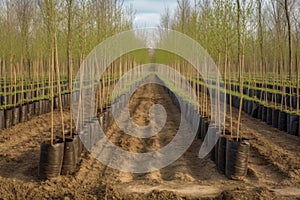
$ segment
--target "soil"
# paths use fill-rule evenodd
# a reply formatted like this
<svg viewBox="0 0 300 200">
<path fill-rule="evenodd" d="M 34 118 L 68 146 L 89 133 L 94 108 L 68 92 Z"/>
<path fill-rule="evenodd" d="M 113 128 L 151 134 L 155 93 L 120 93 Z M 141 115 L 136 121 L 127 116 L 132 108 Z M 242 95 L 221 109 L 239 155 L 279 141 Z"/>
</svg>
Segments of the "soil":
<svg viewBox="0 0 300 200">
<path fill-rule="evenodd" d="M 251 147 L 248 175 L 245 179 L 237 181 L 230 180 L 218 172 L 216 166 L 209 156 L 201 160 L 197 157 L 202 141 L 195 139 L 188 151 L 172 164 L 162 169 L 150 173 L 142 174 L 125 173 L 105 166 L 85 151 L 82 155 L 82 159 L 77 172 L 73 175 L 63 176 L 53 179 L 44 181 L 37 179 L 40 145 L 42 141 L 50 137 L 51 113 L 32 118 L 31 120 L 0 132 L 0 199 L 300 199 L 300 137 L 291 136 L 247 115 L 243 113 L 241 129 L 243 136 L 249 140 Z M 125 150 L 135 152 L 143 152 L 154 151 L 168 144 L 175 135 L 180 119 L 180 114 L 168 95 L 162 87 L 154 84 L 149 84 L 137 89 L 130 102 L 131 117 L 140 125 L 146 125 L 149 121 L 149 107 L 155 103 L 161 103 L 166 109 L 168 116 L 165 126 L 161 132 L 147 140 L 133 137 L 123 133 L 113 121 L 106 134 L 112 142 Z M 54 111 L 54 131 L 59 133 L 61 120 L 59 111 Z M 64 109 L 64 119 L 67 123 L 70 114 L 69 110 Z M 237 122 L 237 110 L 233 108 L 233 125 Z"/>
</svg>

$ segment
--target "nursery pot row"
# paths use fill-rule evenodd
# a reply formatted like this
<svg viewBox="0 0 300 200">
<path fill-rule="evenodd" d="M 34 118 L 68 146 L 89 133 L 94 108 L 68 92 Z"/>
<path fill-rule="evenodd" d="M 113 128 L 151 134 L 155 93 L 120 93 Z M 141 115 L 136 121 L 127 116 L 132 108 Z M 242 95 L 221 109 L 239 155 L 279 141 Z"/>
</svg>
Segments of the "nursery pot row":
<svg viewBox="0 0 300 200">
<path fill-rule="evenodd" d="M 217 167 L 221 173 L 225 174 L 228 178 L 233 179 L 239 179 L 247 175 L 249 154 L 250 150 L 250 144 L 244 140 L 238 140 L 234 138 L 231 138 L 225 135 L 221 135 L 217 143 L 212 150 L 210 154 L 211 159 L 216 163 Z M 198 136 L 203 142 L 207 134 L 209 128 L 210 122 L 208 118 L 203 115 L 200 119 L 197 132 Z M 253 114 L 258 115 L 258 104 L 253 104 L 247 103 L 244 108 L 249 114 Z M 166 90 L 173 101 L 173 102 L 179 109 L 179 103 L 176 96 L 173 92 L 166 88 Z M 233 98 L 233 104 L 239 107 L 239 98 Z M 194 113 L 192 109 L 191 113 L 185 113 L 184 112 L 185 116 L 189 116 Z M 215 128 L 211 127 L 216 133 L 216 135 L 220 128 Z M 252 113 L 254 108 L 256 113 Z M 227 98 L 227 102 L 229 103 L 229 98 Z M 184 102 L 182 106 L 185 106 Z M 184 108 L 185 112 L 187 110 Z"/>
<path fill-rule="evenodd" d="M 242 108 L 244 112 L 257 119 L 259 119 L 276 128 L 280 130 L 288 133 L 292 135 L 300 136 L 300 119 L 299 115 L 298 115 L 277 109 L 272 107 L 268 107 L 264 105 L 261 105 L 257 102 L 251 101 L 253 100 L 248 100 L 244 99 L 243 102 L 243 108 Z M 233 102 L 231 106 L 238 108 L 239 106 Z M 239 101 L 239 96 L 234 98 L 238 99 L 238 100 L 235 101 Z"/>
<path fill-rule="evenodd" d="M 282 131 L 284 131 L 292 135 L 300 136 L 300 116 L 295 114 L 284 111 L 279 110 L 275 108 L 266 106 L 255 101 L 251 99 L 245 99 L 244 97 L 243 102 L 242 110 L 246 113 L 255 118 L 260 119 L 270 125 Z M 281 103 L 282 95 L 280 94 L 273 94 L 269 92 L 265 95 L 265 91 L 250 89 L 244 88 L 242 92 L 250 97 L 257 97 L 259 100 L 261 96 L 263 97 L 267 96 L 269 102 L 272 100 L 278 102 L 276 103 Z M 231 96 L 231 99 L 229 94 L 226 94 L 226 100 L 227 104 L 230 104 L 230 98 L 231 100 L 231 105 L 239 110 L 240 102 L 240 96 Z M 286 95 L 285 94 L 286 98 L 282 102 L 286 102 L 288 107 L 292 108 L 296 108 L 296 102 L 299 97 Z M 276 96 L 276 98 L 272 98 L 272 96 Z M 220 93 L 223 94 L 222 90 Z M 235 87 L 234 85 L 230 87 Z M 229 86 L 226 88 L 230 88 Z M 289 103 L 292 102 L 292 104 Z"/>
<path fill-rule="evenodd" d="M 20 88 L 18 89 L 16 93 L 11 93 L 16 91 L 11 91 L 7 90 L 5 95 L 0 95 L 0 106 L 3 105 L 13 104 L 15 102 L 20 102 L 22 99 L 29 100 L 33 98 L 38 98 L 40 97 L 49 95 L 51 90 L 47 88 L 43 89 L 30 89 L 30 91 L 24 91 L 22 92 Z M 69 86 L 62 86 L 61 88 L 61 92 L 64 92 L 68 90 L 69 88 Z M 54 93 L 56 93 L 58 92 L 57 87 L 54 87 Z M 22 90 L 26 90 L 26 88 L 25 88 Z"/>
<path fill-rule="evenodd" d="M 0 130 L 4 129 L 5 128 L 9 128 L 19 123 L 22 123 L 27 121 L 31 119 L 32 117 L 40 115 L 46 113 L 50 112 L 50 101 L 48 100 L 43 100 L 39 101 L 33 102 L 19 106 L 8 108 L 0 111 Z"/>
<path fill-rule="evenodd" d="M 297 100 L 298 96 L 293 95 L 291 97 L 289 93 L 290 89 L 287 85 L 284 90 L 285 94 L 284 97 L 281 93 L 277 93 L 268 91 L 264 91 L 264 87 L 263 89 L 262 86 L 256 86 L 261 89 L 259 89 L 243 88 L 243 94 L 252 97 L 266 101 L 270 103 L 273 103 L 282 104 L 295 109 L 297 108 Z M 239 86 L 234 85 L 230 85 L 228 82 L 226 88 L 230 89 L 233 91 L 239 91 Z M 267 89 L 273 89 L 278 91 L 282 91 L 281 86 L 277 86 L 277 88 L 273 88 L 273 85 L 269 85 Z M 296 88 L 292 88 L 294 94 L 296 94 Z M 298 101 L 300 103 L 299 98 Z"/>
<path fill-rule="evenodd" d="M 19 123 L 22 123 L 27 121 L 31 119 L 32 117 L 48 113 L 51 111 L 51 101 L 47 99 L 43 100 L 28 103 L 18 106 L 12 107 L 2 110 L 0 110 L 0 130 L 2 130 L 6 128 L 9 128 Z M 63 95 L 62 96 L 62 104 L 65 108 L 65 106 L 69 106 L 70 94 L 65 94 Z M 59 98 L 55 98 L 54 104 L 54 108 L 59 108 L 58 105 L 59 105 L 57 99 Z"/>
</svg>

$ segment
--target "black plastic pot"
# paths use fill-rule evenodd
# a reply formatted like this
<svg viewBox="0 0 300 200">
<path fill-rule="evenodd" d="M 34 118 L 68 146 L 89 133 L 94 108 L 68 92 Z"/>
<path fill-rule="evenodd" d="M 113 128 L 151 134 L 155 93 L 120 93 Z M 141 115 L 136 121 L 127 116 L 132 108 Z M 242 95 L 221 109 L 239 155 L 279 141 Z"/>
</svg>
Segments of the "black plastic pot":
<svg viewBox="0 0 300 200">
<path fill-rule="evenodd" d="M 43 100 L 43 114 L 47 113 L 51 111 L 50 102 L 49 100 Z"/>
<path fill-rule="evenodd" d="M 249 143 L 245 141 L 241 141 L 231 140 L 227 139 L 226 150 L 226 162 L 225 173 L 228 178 L 233 179 L 239 179 L 245 177 L 247 173 L 248 165 L 249 153 L 250 149 L 250 145 Z"/>
<path fill-rule="evenodd" d="M 213 126 L 213 121 L 210 126 L 207 128 L 211 129 L 209 131 L 210 134 L 206 136 L 208 136 L 208 142 L 211 143 L 215 143 L 216 140 L 219 136 L 220 128 L 214 125 Z M 212 161 L 216 161 L 215 162 L 217 166 L 218 149 L 218 142 L 217 142 L 212 149 L 210 153 Z"/>
<path fill-rule="evenodd" d="M 37 102 L 34 102 L 34 115 L 37 116 L 39 115 L 40 108 L 40 104 L 39 101 L 35 101 Z"/>
<path fill-rule="evenodd" d="M 253 107 L 253 101 L 250 100 L 248 101 L 247 114 L 252 115 Z"/>
<path fill-rule="evenodd" d="M 20 123 L 20 107 L 14 107 L 12 110 L 13 114 L 12 112 L 12 125 L 16 125 L 16 124 Z"/>
<path fill-rule="evenodd" d="M 232 96 L 232 106 L 238 109 L 239 109 L 240 102 L 240 98 L 235 96 Z"/>
<path fill-rule="evenodd" d="M 255 95 L 254 89 L 249 89 L 249 96 L 252 97 Z"/>
<path fill-rule="evenodd" d="M 261 94 L 261 90 L 256 90 L 255 94 L 256 96 L 256 98 L 260 99 L 262 92 Z"/>
<path fill-rule="evenodd" d="M 27 121 L 28 118 L 27 115 L 28 108 L 26 103 L 24 106 L 23 104 L 20 108 L 20 122 L 22 123 Z"/>
<path fill-rule="evenodd" d="M 230 104 L 230 94 L 226 93 L 226 103 L 229 104 Z"/>
<path fill-rule="evenodd" d="M 220 136 L 218 150 L 218 168 L 220 172 L 225 173 L 226 161 L 226 153 L 227 137 L 225 136 Z"/>
<path fill-rule="evenodd" d="M 62 96 L 61 94 L 62 107 L 65 107 L 65 100 L 66 102 L 65 94 L 63 94 Z"/>
<path fill-rule="evenodd" d="M 214 147 L 212 151 L 213 154 L 212 155 L 213 159 L 212 159 L 215 163 L 218 168 L 218 152 L 219 144 L 219 140 L 218 140 Z"/>
<path fill-rule="evenodd" d="M 74 152 L 75 156 L 76 164 L 79 162 L 81 153 L 80 139 L 78 134 L 73 133 L 72 136 L 72 138 L 70 134 L 71 133 L 67 133 L 71 131 L 68 131 L 65 136 L 67 137 L 65 138 L 71 138 L 73 139 L 74 147 Z"/>
<path fill-rule="evenodd" d="M 37 96 L 37 91 L 35 90 L 32 91 L 32 95 L 35 99 Z"/>
<path fill-rule="evenodd" d="M 54 106 L 53 104 L 54 108 L 55 109 L 59 109 L 59 99 L 60 98 L 56 97 L 54 99 Z"/>
<path fill-rule="evenodd" d="M 199 120 L 199 124 L 197 132 L 197 137 L 198 139 L 202 139 L 201 136 L 201 127 L 202 121 L 202 117 L 200 117 Z"/>
<path fill-rule="evenodd" d="M 27 117 L 29 121 L 33 116 L 34 112 L 34 105 L 32 102 L 28 104 L 28 110 Z"/>
<path fill-rule="evenodd" d="M 51 145 L 50 141 L 43 142 L 41 145 L 39 166 L 38 175 L 41 179 L 48 179 L 58 177 L 61 173 L 63 159 L 64 153 L 64 142 L 61 140 L 55 140 L 55 142 L 53 146 Z"/>
<path fill-rule="evenodd" d="M 76 165 L 77 153 L 74 146 L 76 145 L 73 139 L 74 138 L 65 138 L 64 153 L 62 166 L 61 173 L 63 175 L 73 174 L 74 173 L 76 169 Z"/>
<path fill-rule="evenodd" d="M 278 123 L 279 113 L 280 111 L 276 109 L 273 109 L 272 118 L 272 125 L 274 128 L 278 128 Z"/>
<path fill-rule="evenodd" d="M 65 100 L 65 106 L 69 106 L 69 101 L 70 97 L 69 99 L 69 94 L 65 94 L 65 98 L 64 96 Z"/>
<path fill-rule="evenodd" d="M 243 112 L 247 113 L 248 109 L 248 102 L 250 102 L 246 99 L 243 99 L 243 101 L 242 108 Z"/>
<path fill-rule="evenodd" d="M 3 103 L 6 104 L 13 104 L 12 95 L 5 95 L 7 96 L 3 96 Z M 7 92 L 8 92 L 8 91 L 7 90 Z"/>
<path fill-rule="evenodd" d="M 0 110 L 0 130 L 3 130 L 5 127 L 5 123 L 4 118 L 5 120 L 4 110 Z"/>
<path fill-rule="evenodd" d="M 276 94 L 276 102 L 277 104 L 281 104 L 282 95 L 280 94 Z"/>
<path fill-rule="evenodd" d="M 279 112 L 278 123 L 278 129 L 282 131 L 285 131 L 286 133 L 287 129 L 287 116 L 286 112 L 282 111 Z"/>
<path fill-rule="evenodd" d="M 262 109 L 262 119 L 265 123 L 267 120 L 267 107 L 263 106 Z"/>
<path fill-rule="evenodd" d="M 50 92 L 51 91 L 47 88 L 45 88 L 44 91 L 44 95 L 48 95 Z"/>
<path fill-rule="evenodd" d="M 253 102 L 251 114 L 252 117 L 256 118 L 260 117 L 258 116 L 259 108 L 259 104 L 255 102 L 254 104 Z"/>
<path fill-rule="evenodd" d="M 297 97 L 295 96 L 290 97 L 292 98 L 292 103 L 291 107 L 294 109 L 298 108 L 297 107 Z"/>
<path fill-rule="evenodd" d="M 292 135 L 298 135 L 299 118 L 299 116 L 294 114 L 293 114 L 287 114 L 287 132 Z"/>
<path fill-rule="evenodd" d="M 272 115 L 273 109 L 269 107 L 267 109 L 267 117 L 266 121 L 268 125 L 272 125 Z"/>
<path fill-rule="evenodd" d="M 52 112 L 51 111 L 51 101 L 48 99 L 44 101 L 46 101 L 45 105 L 46 103 L 46 113 Z"/>
<path fill-rule="evenodd" d="M 39 115 L 42 115 L 44 112 L 43 100 L 40 100 L 39 103 Z"/>
<path fill-rule="evenodd" d="M 201 126 L 201 137 L 204 142 L 204 139 L 207 133 L 209 125 L 209 123 L 207 119 L 208 118 L 203 118 Z"/>
<path fill-rule="evenodd" d="M 16 98 L 15 102 L 19 102 L 21 99 L 21 93 L 17 93 L 15 96 L 15 100 Z"/>
<path fill-rule="evenodd" d="M 5 119 L 5 128 L 10 128 L 12 125 L 12 109 L 10 108 L 11 109 L 7 109 L 4 111 Z"/>
<path fill-rule="evenodd" d="M 42 100 L 42 114 L 48 113 L 47 112 L 47 107 L 46 100 Z"/>
<path fill-rule="evenodd" d="M 271 102 L 272 100 L 272 93 L 268 92 L 267 93 L 267 98 L 268 102 Z"/>
<path fill-rule="evenodd" d="M 258 110 L 257 119 L 262 119 L 262 114 L 263 106 L 261 105 L 259 105 Z"/>
</svg>

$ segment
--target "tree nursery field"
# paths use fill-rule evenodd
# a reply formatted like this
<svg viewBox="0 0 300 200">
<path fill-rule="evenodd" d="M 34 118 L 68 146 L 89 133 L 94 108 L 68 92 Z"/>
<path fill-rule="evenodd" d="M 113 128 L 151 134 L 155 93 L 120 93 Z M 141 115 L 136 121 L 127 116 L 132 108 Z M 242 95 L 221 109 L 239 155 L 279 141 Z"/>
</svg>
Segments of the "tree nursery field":
<svg viewBox="0 0 300 200">
<path fill-rule="evenodd" d="M 296 0 L 175 0 L 176 10 L 166 7 L 160 17 L 160 22 L 156 28 L 136 28 L 134 24 L 136 13 L 133 7 L 125 5 L 126 0 L 1 0 L 0 6 L 0 199 L 203 199 L 300 199 L 300 73 L 299 69 L 300 51 L 300 2 Z"/>
</svg>

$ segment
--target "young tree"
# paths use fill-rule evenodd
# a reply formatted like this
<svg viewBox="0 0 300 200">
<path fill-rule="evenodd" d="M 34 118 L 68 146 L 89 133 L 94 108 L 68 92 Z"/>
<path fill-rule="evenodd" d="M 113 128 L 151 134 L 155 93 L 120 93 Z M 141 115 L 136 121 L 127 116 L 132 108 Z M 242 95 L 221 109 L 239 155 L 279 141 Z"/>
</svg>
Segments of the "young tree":
<svg viewBox="0 0 300 200">
<path fill-rule="evenodd" d="M 23 59 L 26 60 L 26 66 L 28 70 L 28 77 L 32 77 L 31 61 L 30 56 L 30 41 L 29 43 L 30 35 L 30 27 L 32 23 L 33 17 L 33 12 L 32 12 L 34 8 L 33 3 L 31 0 L 15 0 L 16 12 L 17 17 L 18 21 L 18 26 L 20 31 L 21 39 L 21 61 L 23 64 Z"/>
</svg>

